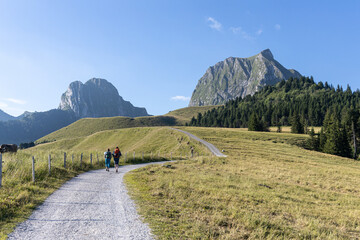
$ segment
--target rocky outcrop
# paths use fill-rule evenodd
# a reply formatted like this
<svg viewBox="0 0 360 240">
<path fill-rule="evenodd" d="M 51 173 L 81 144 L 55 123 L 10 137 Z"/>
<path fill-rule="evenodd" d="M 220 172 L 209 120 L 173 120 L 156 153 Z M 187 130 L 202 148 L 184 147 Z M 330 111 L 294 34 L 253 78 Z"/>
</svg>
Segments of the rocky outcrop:
<svg viewBox="0 0 360 240">
<path fill-rule="evenodd" d="M 222 104 L 231 99 L 238 97 L 244 97 L 247 95 L 252 95 L 264 86 L 269 85 L 273 85 L 284 79 L 286 80 L 292 77 L 301 77 L 300 73 L 291 69 L 287 69 L 275 60 L 270 50 L 266 49 L 260 53 L 250 58 L 240 58 L 230 57 L 210 67 L 199 81 L 192 95 L 189 106 L 218 105 Z"/>
<path fill-rule="evenodd" d="M 148 114 L 145 108 L 134 107 L 130 102 L 124 100 L 119 94 L 115 87 L 105 79 L 93 78 L 88 81 L 84 84 L 79 81 L 72 82 L 65 93 L 61 97 L 61 101 L 59 109 L 64 110 L 72 110 L 77 118 L 92 117 L 102 117 L 125 116 L 131 117 L 148 116 Z"/>
</svg>

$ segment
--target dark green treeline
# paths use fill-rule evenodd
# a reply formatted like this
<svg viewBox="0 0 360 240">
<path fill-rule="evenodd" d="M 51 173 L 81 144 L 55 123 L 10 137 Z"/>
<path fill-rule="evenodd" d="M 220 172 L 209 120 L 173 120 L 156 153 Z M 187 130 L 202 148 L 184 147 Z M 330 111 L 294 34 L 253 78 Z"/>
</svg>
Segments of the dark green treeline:
<svg viewBox="0 0 360 240">
<path fill-rule="evenodd" d="M 360 90 L 353 92 L 348 85 L 346 91 L 339 87 L 335 88 L 327 83 L 315 83 L 312 77 L 303 77 L 299 79 L 290 78 L 288 81 L 283 80 L 274 86 L 266 86 L 252 96 L 248 96 L 228 101 L 225 105 L 207 112 L 204 114 L 199 113 L 197 117 L 192 119 L 188 125 L 194 126 L 217 127 L 228 127 L 232 128 L 249 127 L 249 130 L 262 131 L 266 131 L 269 126 L 291 126 L 292 126 L 292 132 L 299 133 L 307 132 L 309 126 L 324 126 L 321 134 L 313 134 L 312 138 L 314 146 L 308 143 L 308 148 L 310 148 L 343 156 L 349 156 L 353 154 L 350 147 L 356 140 L 359 130 Z M 338 140 L 344 138 L 348 140 L 341 146 L 331 146 L 332 140 L 325 140 L 326 136 Z"/>
</svg>

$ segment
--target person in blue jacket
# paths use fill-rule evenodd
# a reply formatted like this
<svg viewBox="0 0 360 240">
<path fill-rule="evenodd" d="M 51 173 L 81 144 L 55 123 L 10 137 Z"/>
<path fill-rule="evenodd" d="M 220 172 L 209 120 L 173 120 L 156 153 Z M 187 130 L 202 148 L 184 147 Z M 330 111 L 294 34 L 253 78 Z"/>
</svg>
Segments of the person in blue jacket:
<svg viewBox="0 0 360 240">
<path fill-rule="evenodd" d="M 109 171 L 111 158 L 112 156 L 112 154 L 109 148 L 106 153 L 105 151 L 104 153 L 105 161 L 106 171 Z"/>
</svg>

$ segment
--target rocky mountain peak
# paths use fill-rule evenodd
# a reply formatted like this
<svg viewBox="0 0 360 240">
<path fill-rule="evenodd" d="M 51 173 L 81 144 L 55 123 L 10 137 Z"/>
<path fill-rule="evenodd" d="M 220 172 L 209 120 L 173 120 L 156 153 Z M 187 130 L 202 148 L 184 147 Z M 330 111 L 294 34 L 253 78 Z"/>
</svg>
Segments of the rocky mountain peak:
<svg viewBox="0 0 360 240">
<path fill-rule="evenodd" d="M 104 79 L 98 78 L 92 78 L 84 84 L 79 81 L 72 82 L 65 93 L 61 97 L 61 101 L 59 107 L 62 110 L 72 110 L 75 114 L 77 118 L 92 117 L 101 117 L 124 116 L 134 117 L 141 116 L 148 116 L 146 109 L 135 107 L 129 102 L 124 100 L 119 94 L 116 88 L 111 83 Z"/>
<path fill-rule="evenodd" d="M 269 85 L 273 85 L 284 79 L 286 80 L 292 77 L 302 77 L 297 71 L 287 69 L 274 59 L 273 55 L 270 49 L 265 49 L 255 56 L 247 58 L 242 58 L 230 57 L 217 63 L 213 66 L 209 67 L 203 76 L 199 81 L 192 95 L 189 105 L 190 106 L 217 105 L 222 104 L 231 99 L 238 97 L 244 97 L 247 95 L 252 95 L 264 86 Z"/>
<path fill-rule="evenodd" d="M 263 56 L 263 57 L 268 59 L 270 60 L 274 60 L 274 58 L 272 52 L 271 53 L 270 49 L 266 49 L 262 51 L 261 51 L 259 55 Z"/>
</svg>

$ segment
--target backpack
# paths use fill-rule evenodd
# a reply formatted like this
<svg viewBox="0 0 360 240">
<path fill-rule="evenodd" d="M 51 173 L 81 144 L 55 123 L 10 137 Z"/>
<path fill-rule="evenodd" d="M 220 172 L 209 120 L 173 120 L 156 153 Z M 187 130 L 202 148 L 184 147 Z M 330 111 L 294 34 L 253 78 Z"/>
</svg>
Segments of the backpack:
<svg viewBox="0 0 360 240">
<path fill-rule="evenodd" d="M 107 160 L 109 158 L 111 158 L 111 152 L 106 152 L 105 157 L 106 155 Z"/>
<path fill-rule="evenodd" d="M 119 149 L 115 149 L 114 154 L 114 158 L 119 158 L 121 155 L 121 153 Z"/>
</svg>

